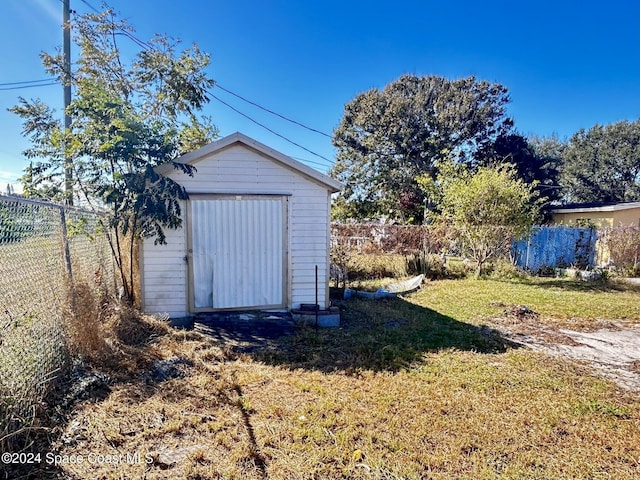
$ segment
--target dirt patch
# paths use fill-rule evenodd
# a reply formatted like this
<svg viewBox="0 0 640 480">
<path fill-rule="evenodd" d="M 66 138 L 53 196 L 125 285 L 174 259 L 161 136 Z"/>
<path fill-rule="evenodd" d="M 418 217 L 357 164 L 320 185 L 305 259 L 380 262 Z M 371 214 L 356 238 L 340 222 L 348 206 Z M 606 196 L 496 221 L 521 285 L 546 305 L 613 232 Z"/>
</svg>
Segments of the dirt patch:
<svg viewBox="0 0 640 480">
<path fill-rule="evenodd" d="M 540 345 L 532 344 L 534 348 L 588 363 L 604 376 L 611 379 L 624 388 L 640 392 L 640 372 L 638 368 L 640 361 L 640 328 L 630 328 L 618 330 L 600 330 L 593 332 L 581 332 L 566 330 L 560 332 L 574 341 L 572 345 L 557 343 L 547 343 Z"/>
<path fill-rule="evenodd" d="M 505 307 L 504 316 L 492 319 L 491 323 L 507 338 L 517 343 L 534 350 L 587 363 L 601 375 L 614 381 L 620 386 L 626 389 L 640 392 L 640 326 L 624 321 L 619 322 L 594 320 L 568 319 L 557 322 L 541 320 L 540 315 L 523 305 L 492 305 Z"/>
</svg>

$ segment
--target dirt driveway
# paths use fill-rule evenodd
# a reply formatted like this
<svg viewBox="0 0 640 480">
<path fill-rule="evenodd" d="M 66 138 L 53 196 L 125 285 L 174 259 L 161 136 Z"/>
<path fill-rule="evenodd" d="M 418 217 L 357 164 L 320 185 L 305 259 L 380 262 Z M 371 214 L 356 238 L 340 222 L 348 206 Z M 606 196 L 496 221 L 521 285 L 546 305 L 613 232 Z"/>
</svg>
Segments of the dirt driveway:
<svg viewBox="0 0 640 480">
<path fill-rule="evenodd" d="M 609 321 L 579 322 L 569 328 L 570 324 L 565 326 L 556 327 L 539 319 L 538 314 L 523 306 L 511 306 L 506 308 L 504 317 L 491 319 L 492 326 L 510 340 L 533 350 L 564 357 L 591 365 L 601 375 L 612 380 L 625 389 L 640 392 L 640 325 L 623 321 L 615 322 Z"/>
</svg>

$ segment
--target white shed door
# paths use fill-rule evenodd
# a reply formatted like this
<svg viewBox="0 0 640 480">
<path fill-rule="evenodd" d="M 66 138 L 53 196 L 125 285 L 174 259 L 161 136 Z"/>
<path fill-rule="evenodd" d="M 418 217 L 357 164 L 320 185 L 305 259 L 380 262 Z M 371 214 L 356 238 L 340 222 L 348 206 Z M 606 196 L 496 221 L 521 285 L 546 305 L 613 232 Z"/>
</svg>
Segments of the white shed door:
<svg viewBox="0 0 640 480">
<path fill-rule="evenodd" d="M 286 248 L 286 197 L 274 196 L 244 196 L 238 196 L 191 200 L 192 210 L 191 219 L 194 305 L 196 309 L 221 309 L 238 308 L 281 307 L 285 305 L 285 265 L 284 261 Z"/>
</svg>

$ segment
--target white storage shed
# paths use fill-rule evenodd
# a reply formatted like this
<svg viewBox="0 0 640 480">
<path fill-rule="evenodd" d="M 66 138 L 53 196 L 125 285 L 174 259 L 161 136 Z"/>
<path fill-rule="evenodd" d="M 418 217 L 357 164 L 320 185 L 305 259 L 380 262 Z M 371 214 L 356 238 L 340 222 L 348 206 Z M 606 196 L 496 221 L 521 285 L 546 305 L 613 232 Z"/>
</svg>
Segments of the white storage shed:
<svg viewBox="0 0 640 480">
<path fill-rule="evenodd" d="M 328 308 L 330 200 L 331 194 L 340 190 L 341 183 L 240 133 L 235 133 L 183 156 L 177 161 L 193 165 L 197 170 L 192 178 L 168 165 L 158 167 L 159 172 L 172 178 L 186 188 L 190 198 L 182 206 L 183 226 L 177 230 L 165 229 L 167 245 L 154 245 L 153 239 L 143 241 L 140 258 L 142 307 L 146 313 L 168 313 L 173 319 L 200 312 L 253 309 L 293 309 L 316 301 L 316 265 L 318 272 L 318 302 L 321 308 Z"/>
</svg>

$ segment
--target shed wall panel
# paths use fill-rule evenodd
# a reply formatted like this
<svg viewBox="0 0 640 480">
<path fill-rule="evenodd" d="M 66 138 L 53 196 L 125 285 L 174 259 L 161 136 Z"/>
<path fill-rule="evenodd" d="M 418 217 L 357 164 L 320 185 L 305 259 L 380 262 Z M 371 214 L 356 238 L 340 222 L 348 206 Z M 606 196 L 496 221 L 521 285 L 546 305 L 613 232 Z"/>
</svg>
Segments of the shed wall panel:
<svg viewBox="0 0 640 480">
<path fill-rule="evenodd" d="M 142 285 L 142 295 L 143 309 L 149 313 L 166 313 L 173 317 L 182 317 L 188 315 L 187 300 L 187 265 L 184 259 L 186 252 L 186 230 L 183 228 L 176 230 L 165 229 L 167 245 L 154 245 L 153 239 L 145 239 L 143 243 L 143 253 L 141 261 Z"/>
</svg>

